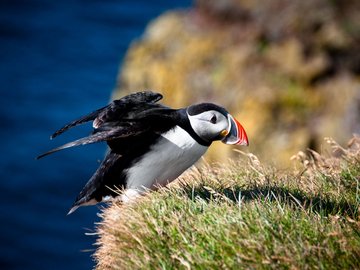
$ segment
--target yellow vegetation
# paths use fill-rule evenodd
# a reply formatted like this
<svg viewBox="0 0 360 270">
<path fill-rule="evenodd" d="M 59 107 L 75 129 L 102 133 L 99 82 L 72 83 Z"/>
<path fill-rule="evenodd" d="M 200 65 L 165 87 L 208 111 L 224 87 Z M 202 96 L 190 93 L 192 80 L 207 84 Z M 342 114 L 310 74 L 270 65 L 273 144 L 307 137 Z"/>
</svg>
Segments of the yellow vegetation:
<svg viewBox="0 0 360 270">
<path fill-rule="evenodd" d="M 164 103 L 174 107 L 183 107 L 196 102 L 210 101 L 224 106 L 242 122 L 249 136 L 250 144 L 249 151 L 253 152 L 265 160 L 271 160 L 280 166 L 289 164 L 288 156 L 299 149 L 314 148 L 318 150 L 323 137 L 331 136 L 342 143 L 354 132 L 360 132 L 360 114 L 359 107 L 360 83 L 356 61 L 360 62 L 358 35 L 354 29 L 360 29 L 354 13 L 349 7 L 351 3 L 343 7 L 332 5 L 329 1 L 319 0 L 309 2 L 276 0 L 265 4 L 261 1 L 228 1 L 222 6 L 213 1 L 198 1 L 196 6 L 191 12 L 179 11 L 165 13 L 149 25 L 141 39 L 133 43 L 127 54 L 119 75 L 117 90 L 112 97 L 117 98 L 127 93 L 147 89 L 159 91 L 165 95 Z M 232 148 L 215 145 L 206 156 L 211 160 L 223 160 L 233 155 Z"/>
<path fill-rule="evenodd" d="M 235 269 L 243 268 L 270 269 L 286 268 L 303 269 L 351 269 L 358 266 L 358 257 L 360 253 L 359 221 L 360 201 L 359 183 L 360 179 L 360 137 L 354 137 L 345 149 L 329 138 L 325 139 L 332 154 L 320 154 L 313 151 L 306 153 L 300 152 L 292 157 L 296 167 L 290 171 L 279 171 L 273 167 L 262 164 L 255 155 L 236 151 L 242 156 L 225 164 L 208 164 L 194 169 L 167 187 L 151 193 L 131 204 L 123 205 L 119 202 L 115 202 L 101 213 L 102 220 L 97 229 L 99 247 L 95 254 L 98 269 Z"/>
</svg>

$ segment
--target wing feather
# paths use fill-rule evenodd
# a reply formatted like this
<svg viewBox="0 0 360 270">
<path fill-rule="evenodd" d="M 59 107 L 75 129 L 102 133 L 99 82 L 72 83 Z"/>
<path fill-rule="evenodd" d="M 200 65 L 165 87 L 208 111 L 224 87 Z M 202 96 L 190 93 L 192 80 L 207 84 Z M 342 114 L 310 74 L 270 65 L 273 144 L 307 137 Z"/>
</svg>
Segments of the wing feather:
<svg viewBox="0 0 360 270">
<path fill-rule="evenodd" d="M 93 124 L 94 130 L 92 135 L 70 142 L 55 148 L 37 157 L 38 159 L 61 150 L 77 146 L 104 141 L 110 142 L 114 140 L 138 135 L 152 130 L 156 132 L 154 125 L 158 124 L 159 120 L 174 110 L 159 104 L 154 104 L 162 98 L 161 94 L 145 91 L 131 94 L 113 102 L 106 106 L 78 119 L 66 125 L 54 133 L 50 138 L 54 138 L 69 129 L 83 123 L 93 120 Z M 115 144 L 109 144 L 110 147 Z"/>
<path fill-rule="evenodd" d="M 149 91 L 144 91 L 127 95 L 120 99 L 115 100 L 108 105 L 86 115 L 67 124 L 61 128 L 51 135 L 51 139 L 55 138 L 69 129 L 76 126 L 93 120 L 93 128 L 98 128 L 105 122 L 114 120 L 114 118 L 120 119 L 124 115 L 130 110 L 137 105 L 142 104 L 153 104 L 161 100 L 163 96 L 161 94 Z"/>
<path fill-rule="evenodd" d="M 103 141 L 108 141 L 120 138 L 124 138 L 130 136 L 135 136 L 140 133 L 144 132 L 144 128 L 140 125 L 128 125 L 127 127 L 121 126 L 108 130 L 100 131 L 95 133 L 91 135 L 65 144 L 55 148 L 40 155 L 36 158 L 38 159 L 59 151 L 69 148 L 77 146 L 95 143 Z"/>
<path fill-rule="evenodd" d="M 104 110 L 107 106 L 106 106 L 80 118 L 71 122 L 68 124 L 67 124 L 58 130 L 53 134 L 52 134 L 50 138 L 52 139 L 63 133 L 69 129 L 76 126 L 87 122 L 92 121 L 98 116 L 100 112 Z"/>
</svg>

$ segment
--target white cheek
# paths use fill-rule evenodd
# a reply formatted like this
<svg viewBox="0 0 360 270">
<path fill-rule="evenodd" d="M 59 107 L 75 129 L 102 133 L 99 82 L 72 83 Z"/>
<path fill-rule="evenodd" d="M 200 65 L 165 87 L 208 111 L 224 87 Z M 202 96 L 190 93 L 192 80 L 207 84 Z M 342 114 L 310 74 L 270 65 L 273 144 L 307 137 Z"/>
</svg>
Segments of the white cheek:
<svg viewBox="0 0 360 270">
<path fill-rule="evenodd" d="M 221 114 L 215 111 L 208 111 L 210 112 L 205 112 L 201 114 L 192 116 L 188 115 L 189 120 L 192 128 L 197 135 L 204 140 L 209 141 L 210 141 L 214 138 L 218 137 L 221 131 L 228 128 L 228 122 L 226 118 Z M 211 123 L 210 120 L 214 115 L 217 117 L 218 121 L 216 124 Z"/>
<path fill-rule="evenodd" d="M 212 133 L 211 127 L 209 126 L 209 122 L 202 120 L 196 119 L 192 119 L 191 118 L 190 123 L 195 133 L 199 136 L 204 139 L 206 137 L 211 133 Z"/>
</svg>

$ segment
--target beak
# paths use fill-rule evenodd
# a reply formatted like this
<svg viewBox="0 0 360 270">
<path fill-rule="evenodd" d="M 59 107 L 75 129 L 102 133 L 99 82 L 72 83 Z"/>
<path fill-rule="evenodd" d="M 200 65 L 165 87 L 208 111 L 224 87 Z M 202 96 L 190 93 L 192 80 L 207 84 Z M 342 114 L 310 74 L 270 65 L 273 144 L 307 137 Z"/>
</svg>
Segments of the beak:
<svg viewBox="0 0 360 270">
<path fill-rule="evenodd" d="M 246 132 L 245 131 L 241 124 L 234 118 L 229 114 L 228 115 L 228 120 L 229 124 L 228 133 L 225 138 L 221 141 L 226 144 L 241 145 L 248 146 L 249 144 Z"/>
</svg>

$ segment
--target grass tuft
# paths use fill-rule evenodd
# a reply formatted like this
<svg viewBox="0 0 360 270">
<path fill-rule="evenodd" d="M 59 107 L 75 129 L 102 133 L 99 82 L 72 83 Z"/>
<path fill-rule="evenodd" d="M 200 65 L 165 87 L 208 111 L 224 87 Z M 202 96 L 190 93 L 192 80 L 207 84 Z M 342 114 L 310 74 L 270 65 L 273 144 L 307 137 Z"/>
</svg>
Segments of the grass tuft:
<svg viewBox="0 0 360 270">
<path fill-rule="evenodd" d="M 272 167 L 264 165 L 252 154 L 238 153 L 245 157 L 227 164 L 207 165 L 189 172 L 175 183 L 151 193 L 132 204 L 125 205 L 115 202 L 101 213 L 102 220 L 97 229 L 99 237 L 97 242 L 98 248 L 94 255 L 98 269 L 293 269 L 360 269 L 360 222 L 359 218 L 360 202 L 360 137 L 353 137 L 347 148 L 343 148 L 330 139 L 326 139 L 332 150 L 332 155 L 322 155 L 310 150 L 306 153 L 300 152 L 292 158 L 297 164 L 293 171 L 279 171 Z"/>
</svg>

